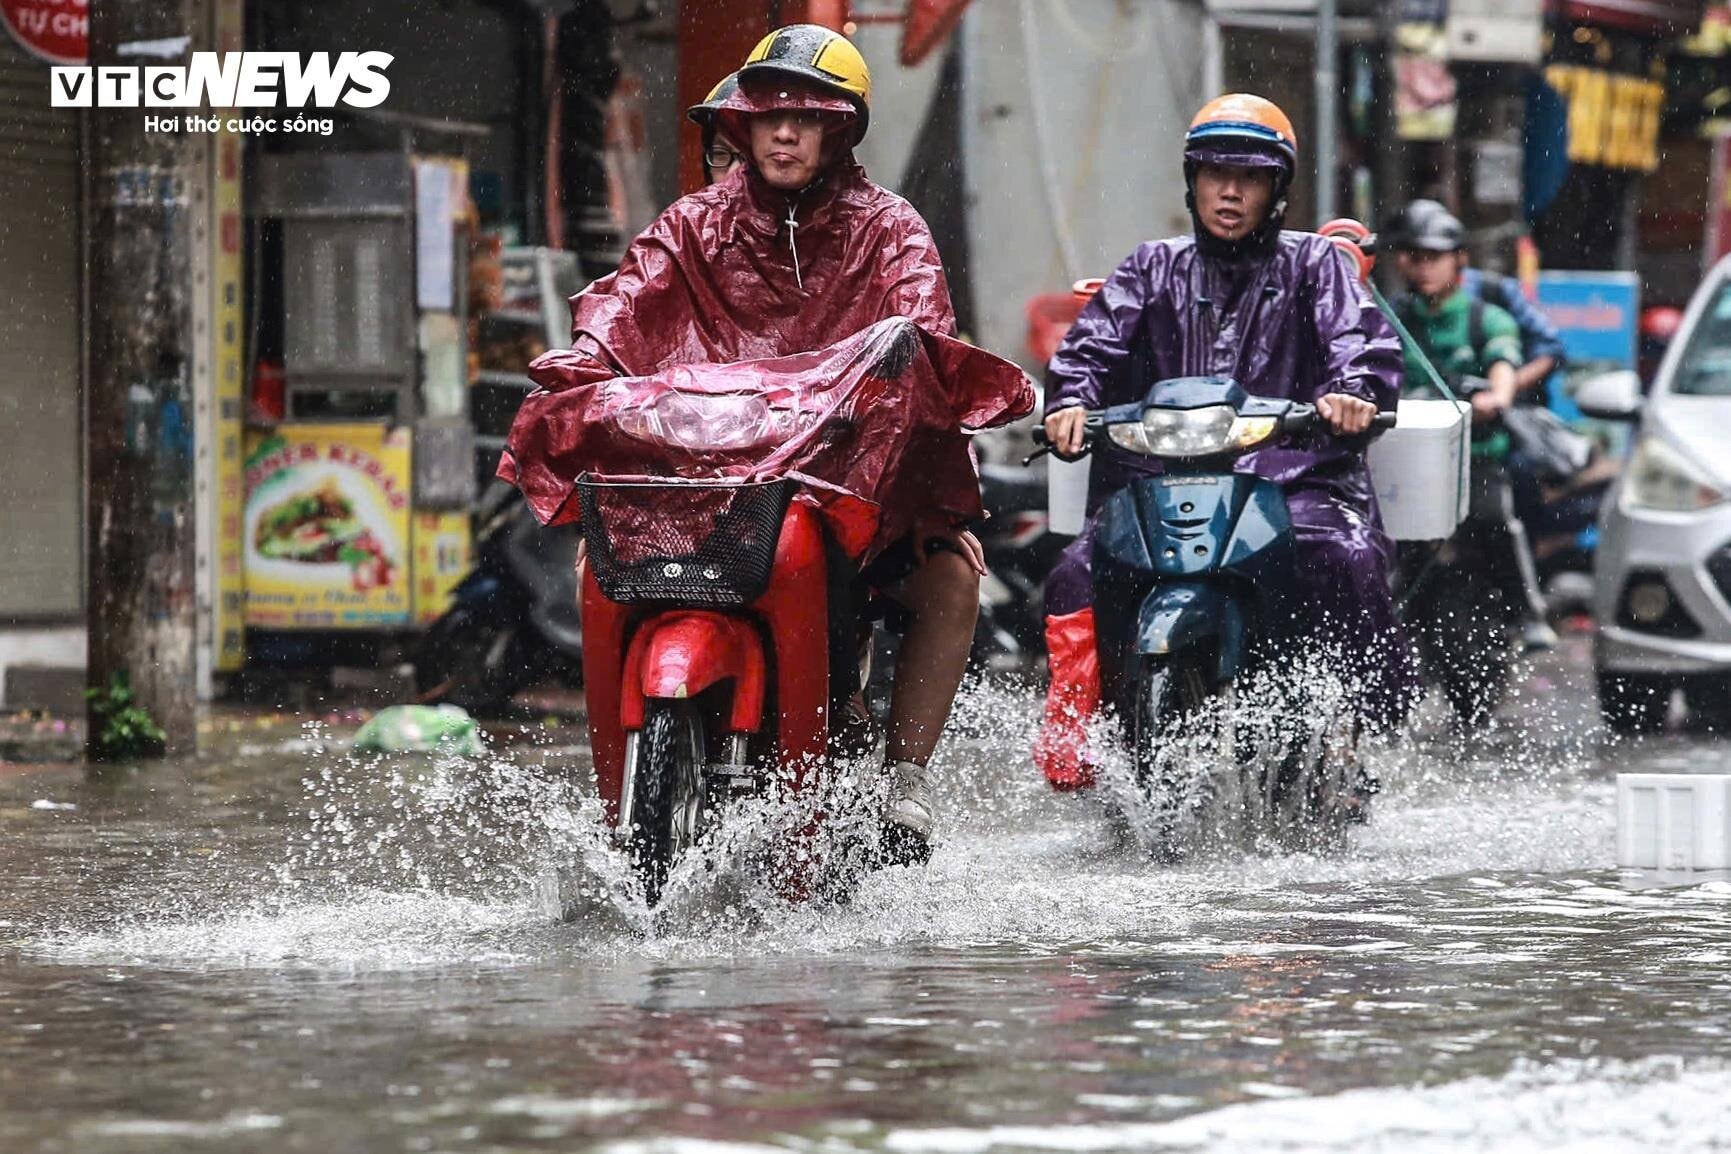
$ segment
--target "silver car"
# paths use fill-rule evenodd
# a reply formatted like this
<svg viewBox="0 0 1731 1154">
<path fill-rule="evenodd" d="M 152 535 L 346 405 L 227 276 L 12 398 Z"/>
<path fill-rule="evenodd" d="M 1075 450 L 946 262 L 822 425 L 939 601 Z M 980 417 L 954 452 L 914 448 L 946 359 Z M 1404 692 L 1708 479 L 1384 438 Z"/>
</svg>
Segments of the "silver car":
<svg viewBox="0 0 1731 1154">
<path fill-rule="evenodd" d="M 1586 381 L 1576 395 L 1582 409 L 1595 417 L 1639 421 L 1632 457 L 1604 503 L 1596 564 L 1596 613 L 1600 626 L 1595 657 L 1601 712 L 1608 726 L 1623 733 L 1658 728 L 1665 722 L 1673 691 L 1680 688 L 1693 715 L 1721 726 L 1731 714 L 1731 258 L 1720 262 L 1697 291 L 1644 403 L 1634 373 L 1611 374 Z"/>
</svg>

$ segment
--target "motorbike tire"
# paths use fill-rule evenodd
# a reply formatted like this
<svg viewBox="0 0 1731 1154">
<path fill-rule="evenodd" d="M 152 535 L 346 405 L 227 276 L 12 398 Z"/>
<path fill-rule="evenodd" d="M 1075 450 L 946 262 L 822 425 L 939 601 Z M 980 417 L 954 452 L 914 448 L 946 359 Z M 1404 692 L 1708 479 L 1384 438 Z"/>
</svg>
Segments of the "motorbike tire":
<svg viewBox="0 0 1731 1154">
<path fill-rule="evenodd" d="M 1199 793 L 1213 785 L 1206 773 L 1196 774 L 1194 765 L 1176 765 L 1160 756 L 1159 742 L 1164 738 L 1178 738 L 1190 729 L 1213 697 L 1201 654 L 1184 652 L 1169 658 L 1142 658 L 1136 672 L 1128 717 L 1134 780 L 1149 812 L 1148 846 L 1155 857 L 1168 861 L 1181 860 L 1194 841 L 1196 819 L 1209 799 Z"/>
<path fill-rule="evenodd" d="M 1597 669 L 1596 676 L 1600 714 L 1607 728 L 1620 735 L 1629 735 L 1653 732 L 1663 729 L 1667 720 L 1673 683 L 1661 677 Z"/>
<path fill-rule="evenodd" d="M 1419 617 L 1418 633 L 1422 663 L 1429 678 L 1439 686 L 1460 724 L 1470 727 L 1483 726 L 1501 704 L 1507 692 L 1513 659 L 1502 595 L 1487 583 L 1474 577 L 1452 573 L 1439 578 Z"/>
<path fill-rule="evenodd" d="M 440 618 L 422 638 L 416 651 L 415 670 L 417 701 L 428 704 L 444 702 L 457 705 L 476 715 L 496 715 L 507 711 L 512 698 L 536 676 L 535 666 L 525 653 L 517 630 L 475 616 L 461 607 Z"/>
<path fill-rule="evenodd" d="M 704 725 L 700 714 L 687 702 L 656 700 L 647 703 L 643 729 L 640 734 L 632 810 L 628 818 L 630 861 L 642 885 L 648 906 L 657 905 L 674 862 L 697 840 L 703 807 L 703 771 L 706 761 Z"/>
</svg>

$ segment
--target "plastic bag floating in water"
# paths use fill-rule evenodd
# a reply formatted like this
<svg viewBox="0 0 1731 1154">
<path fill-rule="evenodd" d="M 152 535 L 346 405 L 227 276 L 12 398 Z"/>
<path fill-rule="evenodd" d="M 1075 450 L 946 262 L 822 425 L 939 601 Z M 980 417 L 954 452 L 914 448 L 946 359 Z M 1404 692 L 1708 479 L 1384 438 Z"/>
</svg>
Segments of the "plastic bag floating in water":
<svg viewBox="0 0 1731 1154">
<path fill-rule="evenodd" d="M 385 709 L 368 721 L 358 732 L 352 742 L 353 752 L 436 752 L 476 757 L 484 752 L 484 745 L 476 722 L 465 710 L 453 705 L 401 705 Z"/>
</svg>

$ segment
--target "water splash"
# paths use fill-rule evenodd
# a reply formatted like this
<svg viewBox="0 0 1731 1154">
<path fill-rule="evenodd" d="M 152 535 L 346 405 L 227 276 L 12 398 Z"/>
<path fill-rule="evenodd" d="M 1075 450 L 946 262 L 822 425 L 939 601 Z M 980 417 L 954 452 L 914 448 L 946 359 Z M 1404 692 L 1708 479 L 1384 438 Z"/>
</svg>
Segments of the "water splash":
<svg viewBox="0 0 1731 1154">
<path fill-rule="evenodd" d="M 1113 826 L 1125 809 L 1122 750 L 1104 767 L 1108 785 L 1093 796 L 1053 796 L 1027 757 L 1041 708 L 1038 685 L 980 680 L 963 693 L 931 771 L 940 811 L 937 852 L 928 868 L 862 872 L 827 901 L 789 903 L 774 856 L 786 836 L 822 807 L 825 835 L 809 849 L 818 860 L 859 863 L 875 846 L 885 782 L 872 764 L 841 767 L 826 793 L 801 800 L 751 799 L 735 804 L 713 834 L 675 869 L 660 909 L 651 914 L 605 824 L 581 763 L 530 764 L 526 758 L 347 757 L 327 734 L 310 735 L 299 796 L 278 829 L 282 847 L 261 868 L 229 854 L 180 879 L 182 890 L 144 894 L 126 916 L 40 935 L 35 952 L 68 960 L 147 959 L 183 965 L 419 966 L 464 961 L 510 964 L 574 956 L 655 958 L 840 951 L 921 944 L 943 948 L 998 943 L 1025 949 L 1063 948 L 1075 942 L 1146 941 L 1183 933 L 1225 893 L 1450 873 L 1590 870 L 1610 862 L 1610 786 L 1581 777 L 1594 739 L 1544 728 L 1541 710 L 1534 741 L 1512 726 L 1461 739 L 1434 710 L 1420 715 L 1410 736 L 1366 747 L 1366 760 L 1384 784 L 1370 824 L 1329 850 L 1221 845 L 1174 870 L 1149 862 L 1144 843 Z M 1244 717 L 1275 716 L 1252 692 Z"/>
</svg>

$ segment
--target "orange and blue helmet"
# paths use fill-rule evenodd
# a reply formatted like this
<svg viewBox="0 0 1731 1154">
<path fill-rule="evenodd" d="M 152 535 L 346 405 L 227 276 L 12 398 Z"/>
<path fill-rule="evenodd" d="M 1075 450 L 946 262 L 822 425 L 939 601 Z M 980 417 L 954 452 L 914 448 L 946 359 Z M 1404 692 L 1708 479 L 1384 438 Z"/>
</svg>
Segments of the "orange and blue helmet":
<svg viewBox="0 0 1731 1154">
<path fill-rule="evenodd" d="M 1298 158 L 1298 140 L 1290 119 L 1276 104 L 1262 97 L 1245 93 L 1234 93 L 1218 97 L 1204 105 L 1194 118 L 1185 137 L 1185 158 L 1187 166 L 1201 163 L 1282 168 L 1289 180 L 1296 169 Z"/>
</svg>

